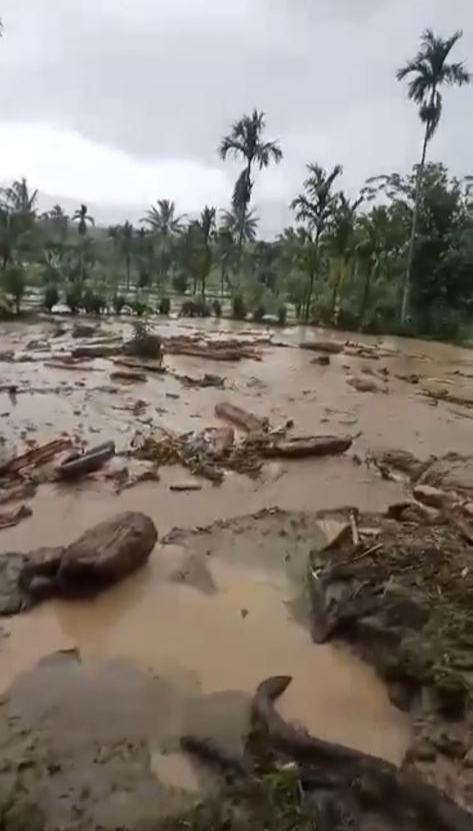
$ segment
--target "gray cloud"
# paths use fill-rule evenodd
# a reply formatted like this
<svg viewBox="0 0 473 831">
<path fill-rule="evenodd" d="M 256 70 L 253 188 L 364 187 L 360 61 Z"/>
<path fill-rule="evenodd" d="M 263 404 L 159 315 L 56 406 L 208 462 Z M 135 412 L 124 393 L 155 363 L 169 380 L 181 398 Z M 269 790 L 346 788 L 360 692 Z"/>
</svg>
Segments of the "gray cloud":
<svg viewBox="0 0 473 831">
<path fill-rule="evenodd" d="M 255 105 L 267 112 L 269 137 L 279 136 L 286 156 L 279 172 L 268 172 L 259 180 L 255 195 L 264 203 L 287 201 L 300 184 L 307 160 L 344 163 L 347 188 L 356 189 L 368 175 L 406 167 L 415 161 L 421 138 L 415 108 L 405 100 L 405 91 L 395 80 L 395 69 L 416 50 L 421 30 L 428 25 L 446 34 L 459 27 L 466 32 L 457 52 L 459 58 L 473 56 L 473 7 L 470 0 L 308 0 L 83 0 L 79 3 L 56 0 L 3 0 L 1 12 L 7 32 L 0 46 L 0 66 L 3 82 L 0 91 L 0 127 L 19 122 L 77 132 L 85 139 L 154 163 L 170 159 L 219 166 L 215 150 L 219 139 L 233 120 Z M 430 152 L 450 164 L 456 173 L 469 172 L 473 125 L 470 115 L 473 90 L 448 92 L 444 120 Z M 123 203 L 130 201 L 124 182 Z"/>
</svg>

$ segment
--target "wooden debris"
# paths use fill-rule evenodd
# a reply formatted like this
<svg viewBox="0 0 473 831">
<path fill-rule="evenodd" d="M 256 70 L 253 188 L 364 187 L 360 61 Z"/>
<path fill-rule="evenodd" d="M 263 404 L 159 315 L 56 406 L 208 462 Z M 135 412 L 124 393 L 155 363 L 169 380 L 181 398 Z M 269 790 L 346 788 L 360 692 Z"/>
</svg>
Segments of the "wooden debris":
<svg viewBox="0 0 473 831">
<path fill-rule="evenodd" d="M 109 344 L 87 345 L 76 347 L 71 352 L 73 358 L 102 358 L 100 357 L 108 358 L 118 354 L 121 350 L 121 344 Z"/>
<path fill-rule="evenodd" d="M 20 507 L 10 512 L 0 512 L 0 530 L 11 527 L 16 526 L 22 519 L 30 517 L 32 514 L 32 510 L 29 506 L 21 505 Z"/>
<path fill-rule="evenodd" d="M 117 380 L 127 382 L 138 382 L 142 383 L 147 381 L 147 377 L 145 373 L 135 370 L 127 370 L 119 370 L 113 371 L 110 375 L 110 380 Z"/>
<path fill-rule="evenodd" d="M 269 420 L 265 417 L 262 418 L 244 410 L 227 402 L 223 402 L 215 406 L 215 414 L 221 418 L 229 421 L 249 433 L 257 433 L 266 432 L 269 427 Z"/>
<path fill-rule="evenodd" d="M 306 342 L 300 344 L 298 347 L 305 350 L 325 352 L 331 354 L 339 354 L 344 350 L 345 344 L 339 341 L 325 340 L 318 341 Z"/>
<path fill-rule="evenodd" d="M 140 360 L 131 358 L 121 357 L 113 361 L 114 365 L 119 365 L 140 371 L 161 374 L 165 374 L 167 371 L 166 367 L 162 366 L 161 362 L 145 359 Z"/>
<path fill-rule="evenodd" d="M 72 445 L 70 439 L 63 438 L 54 440 L 43 445 L 34 448 L 8 461 L 0 466 L 0 475 L 11 474 L 16 474 L 26 468 L 33 467 L 37 467 L 52 460 L 58 454 L 69 448 Z"/>
<path fill-rule="evenodd" d="M 316 457 L 328 455 L 337 455 L 345 453 L 351 446 L 353 441 L 352 437 L 341 437 L 326 435 L 328 436 L 320 436 L 298 437 L 280 441 L 269 442 L 262 445 L 262 452 L 265 457 L 272 458 L 293 458 Z"/>
<path fill-rule="evenodd" d="M 181 482 L 175 483 L 170 485 L 170 490 L 177 492 L 194 491 L 198 491 L 202 490 L 202 484 L 198 482 L 193 482 L 190 481 L 186 482 Z"/>
<path fill-rule="evenodd" d="M 64 461 L 59 467 L 57 471 L 59 477 L 65 479 L 69 479 L 96 471 L 115 454 L 115 445 L 113 441 L 108 441 L 82 454 L 75 454 Z"/>
<path fill-rule="evenodd" d="M 32 482 L 27 482 L 7 489 L 4 488 L 0 489 L 0 506 L 11 502 L 32 498 L 35 494 L 36 490 L 36 485 Z"/>
<path fill-rule="evenodd" d="M 373 378 L 354 376 L 347 379 L 347 384 L 351 386 L 359 392 L 366 393 L 388 393 L 388 389 L 385 385 Z"/>
</svg>

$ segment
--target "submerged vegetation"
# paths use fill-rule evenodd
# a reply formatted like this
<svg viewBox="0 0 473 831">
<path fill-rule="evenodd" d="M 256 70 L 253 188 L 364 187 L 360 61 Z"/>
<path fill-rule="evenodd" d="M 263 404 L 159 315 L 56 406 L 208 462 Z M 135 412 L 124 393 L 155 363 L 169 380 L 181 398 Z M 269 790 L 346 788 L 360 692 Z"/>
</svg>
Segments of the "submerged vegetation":
<svg viewBox="0 0 473 831">
<path fill-rule="evenodd" d="M 199 217 L 182 215 L 173 201 L 161 198 L 147 210 L 138 228 L 128 221 L 107 229 L 97 226 L 84 203 L 69 217 L 59 204 L 46 213 L 38 212 L 38 193 L 23 179 L 0 191 L 0 285 L 3 292 L 2 311 L 13 314 L 38 301 L 48 312 L 63 303 L 71 312 L 148 314 L 178 312 L 190 316 L 230 314 L 241 320 L 250 314 L 258 321 L 269 315 L 283 326 L 287 319 L 374 332 L 393 332 L 459 339 L 467 335 L 473 309 L 473 178 L 457 179 L 441 163 L 427 162 L 427 152 L 443 113 L 442 88 L 467 84 L 471 78 L 462 62 L 449 62 L 462 33 L 458 32 L 444 40 L 429 30 L 422 35 L 419 53 L 398 72 L 398 80 L 408 79 L 408 96 L 416 105 L 425 129 L 420 163 L 408 174 L 391 173 L 369 179 L 358 195 L 343 193 L 341 163 L 328 170 L 319 160 L 308 163 L 306 177 L 291 203 L 294 224 L 284 229 L 276 239 L 265 240 L 258 238 L 258 218 L 252 202 L 256 172 L 284 159 L 278 140 L 267 139 L 265 114 L 257 110 L 235 122 L 217 148 L 220 158 L 234 157 L 244 164 L 237 178 L 229 209 L 204 206 Z"/>
</svg>

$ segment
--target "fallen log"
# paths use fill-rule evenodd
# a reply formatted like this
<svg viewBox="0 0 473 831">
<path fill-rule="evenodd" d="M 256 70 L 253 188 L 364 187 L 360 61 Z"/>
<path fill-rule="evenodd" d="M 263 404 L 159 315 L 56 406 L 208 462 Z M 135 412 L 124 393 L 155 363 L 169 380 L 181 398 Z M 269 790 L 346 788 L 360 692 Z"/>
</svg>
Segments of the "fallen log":
<svg viewBox="0 0 473 831">
<path fill-rule="evenodd" d="M 454 802 L 448 795 L 428 784 L 411 771 L 397 768 L 384 760 L 341 745 L 321 740 L 301 731 L 283 719 L 275 709 L 274 703 L 287 688 L 292 679 L 288 676 L 279 676 L 265 680 L 259 686 L 253 700 L 253 716 L 265 726 L 272 744 L 304 766 L 308 764 L 312 765 L 324 775 L 331 773 L 339 780 L 339 784 L 354 790 L 363 807 L 376 809 L 389 817 L 407 817 L 414 813 L 421 825 L 445 831 L 470 831 L 473 827 L 473 816 Z"/>
<path fill-rule="evenodd" d="M 91 449 L 83 454 L 74 454 L 64 461 L 58 468 L 57 473 L 60 478 L 69 479 L 96 471 L 115 454 L 115 445 L 113 441 L 109 441 Z"/>
<path fill-rule="evenodd" d="M 313 457 L 329 455 L 337 455 L 345 453 L 351 446 L 353 442 L 353 438 L 348 436 L 343 437 L 331 436 L 311 436 L 307 437 L 295 437 L 290 439 L 278 441 L 271 441 L 262 445 L 262 451 L 263 455 L 269 458 L 296 458 Z"/>
<path fill-rule="evenodd" d="M 143 372 L 147 372 L 161 374 L 165 374 L 167 370 L 160 361 L 153 361 L 144 359 L 138 360 L 130 358 L 121 357 L 113 361 L 114 365 L 127 367 L 131 369 L 142 370 Z"/>
<path fill-rule="evenodd" d="M 147 377 L 145 373 L 140 371 L 130 369 L 126 370 L 119 370 L 113 371 L 110 375 L 110 380 L 117 380 L 127 382 L 138 382 L 142 383 L 147 381 Z"/>
<path fill-rule="evenodd" d="M 215 413 L 218 417 L 229 421 L 249 433 L 260 432 L 266 432 L 269 427 L 269 419 L 259 417 L 227 402 L 223 402 L 215 406 Z"/>
<path fill-rule="evenodd" d="M 0 466 L 0 475 L 19 473 L 22 470 L 29 467 L 36 467 L 52 460 L 54 456 L 67 449 L 71 446 L 71 440 L 63 438 L 54 440 L 48 443 L 30 450 L 8 461 Z"/>
<path fill-rule="evenodd" d="M 73 348 L 71 354 L 73 358 L 98 358 L 102 357 L 107 358 L 118 354 L 122 349 L 121 344 L 112 345 L 108 344 L 104 344 L 102 345 L 86 345 Z"/>
<path fill-rule="evenodd" d="M 45 368 L 46 367 L 63 370 L 88 371 L 97 371 L 97 368 L 89 364 L 84 364 L 80 362 L 73 362 L 73 363 L 58 361 L 48 361 L 44 363 Z"/>
<path fill-rule="evenodd" d="M 345 344 L 339 341 L 323 340 L 319 340 L 321 341 L 305 342 L 299 344 L 299 348 L 304 350 L 325 352 L 331 354 L 339 354 L 344 350 Z"/>
</svg>

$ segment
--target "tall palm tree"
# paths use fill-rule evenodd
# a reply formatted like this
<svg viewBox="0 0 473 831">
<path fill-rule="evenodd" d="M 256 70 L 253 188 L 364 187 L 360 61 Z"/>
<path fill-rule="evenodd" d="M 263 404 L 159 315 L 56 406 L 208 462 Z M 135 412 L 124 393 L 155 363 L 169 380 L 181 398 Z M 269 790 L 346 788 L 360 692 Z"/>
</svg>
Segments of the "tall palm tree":
<svg viewBox="0 0 473 831">
<path fill-rule="evenodd" d="M 4 201 L 9 209 L 14 212 L 31 215 L 35 214 L 38 195 L 38 189 L 30 191 L 26 178 L 12 182 L 12 185 L 3 192 Z"/>
<path fill-rule="evenodd" d="M 331 258 L 331 268 L 333 276 L 332 299 L 331 309 L 332 319 L 337 319 L 337 307 L 342 289 L 349 269 L 354 257 L 356 217 L 357 211 L 364 200 L 362 195 L 352 201 L 341 192 L 327 240 L 328 253 Z"/>
<path fill-rule="evenodd" d="M 248 215 L 253 186 L 252 173 L 254 164 L 261 170 L 268 167 L 271 162 L 279 163 L 283 155 L 278 141 L 263 141 L 263 135 L 266 125 L 264 113 L 254 109 L 251 115 L 245 115 L 239 120 L 234 123 L 229 134 L 222 139 L 218 149 L 219 154 L 224 161 L 229 154 L 244 160 L 245 166 L 236 183 L 233 191 L 232 204 L 234 214 L 239 218 L 238 239 L 238 248 L 240 257 L 243 243 L 245 221 Z"/>
<path fill-rule="evenodd" d="M 154 232 L 160 237 L 167 237 L 177 233 L 182 230 L 182 226 L 185 215 L 176 215 L 176 207 L 174 201 L 164 199 L 158 201 L 156 205 L 151 206 L 141 221 L 147 224 L 153 232 Z"/>
<path fill-rule="evenodd" d="M 419 107 L 419 116 L 425 127 L 421 158 L 417 173 L 416 190 L 411 232 L 401 306 L 401 322 L 404 323 L 407 315 L 419 210 L 419 200 L 422 184 L 428 145 L 435 133 L 440 122 L 444 102 L 440 90 L 444 86 L 462 86 L 471 82 L 471 76 L 466 70 L 463 62 L 447 63 L 450 53 L 462 35 L 461 31 L 456 32 L 446 40 L 436 36 L 430 28 L 422 34 L 420 49 L 416 56 L 396 73 L 399 81 L 409 77 L 408 96 Z"/>
<path fill-rule="evenodd" d="M 308 241 L 312 250 L 307 260 L 309 272 L 309 281 L 306 296 L 304 314 L 307 322 L 309 318 L 312 303 L 315 275 L 318 265 L 320 243 L 323 235 L 329 228 L 340 200 L 340 193 L 332 191 L 334 184 L 343 171 L 342 165 L 337 165 L 329 172 L 316 163 L 307 165 L 308 175 L 303 184 L 303 192 L 291 203 L 291 207 L 295 214 L 297 221 L 302 222 L 306 228 Z"/>
<path fill-rule="evenodd" d="M 205 300 L 206 283 L 212 264 L 212 254 L 211 241 L 215 232 L 216 210 L 214 207 L 205 206 L 201 213 L 199 224 L 201 229 L 203 244 L 203 254 L 202 263 L 201 286 L 202 296 Z"/>
<path fill-rule="evenodd" d="M 222 229 L 228 232 L 236 238 L 237 244 L 240 250 L 242 243 L 253 242 L 256 236 L 259 219 L 253 210 L 248 210 L 244 216 L 240 216 L 238 212 L 222 210 L 221 214 L 222 218 Z"/>
<path fill-rule="evenodd" d="M 117 249 L 124 259 L 126 279 L 126 288 L 128 292 L 130 287 L 131 271 L 131 262 L 135 240 L 135 233 L 133 225 L 128 220 L 122 225 L 111 226 L 108 230 L 108 236 L 113 239 Z"/>
<path fill-rule="evenodd" d="M 86 236 L 88 229 L 88 224 L 95 225 L 94 218 L 88 214 L 88 209 L 86 204 L 81 204 L 79 208 L 75 211 L 72 217 L 72 221 L 78 221 L 78 232 L 81 237 Z"/>
</svg>

